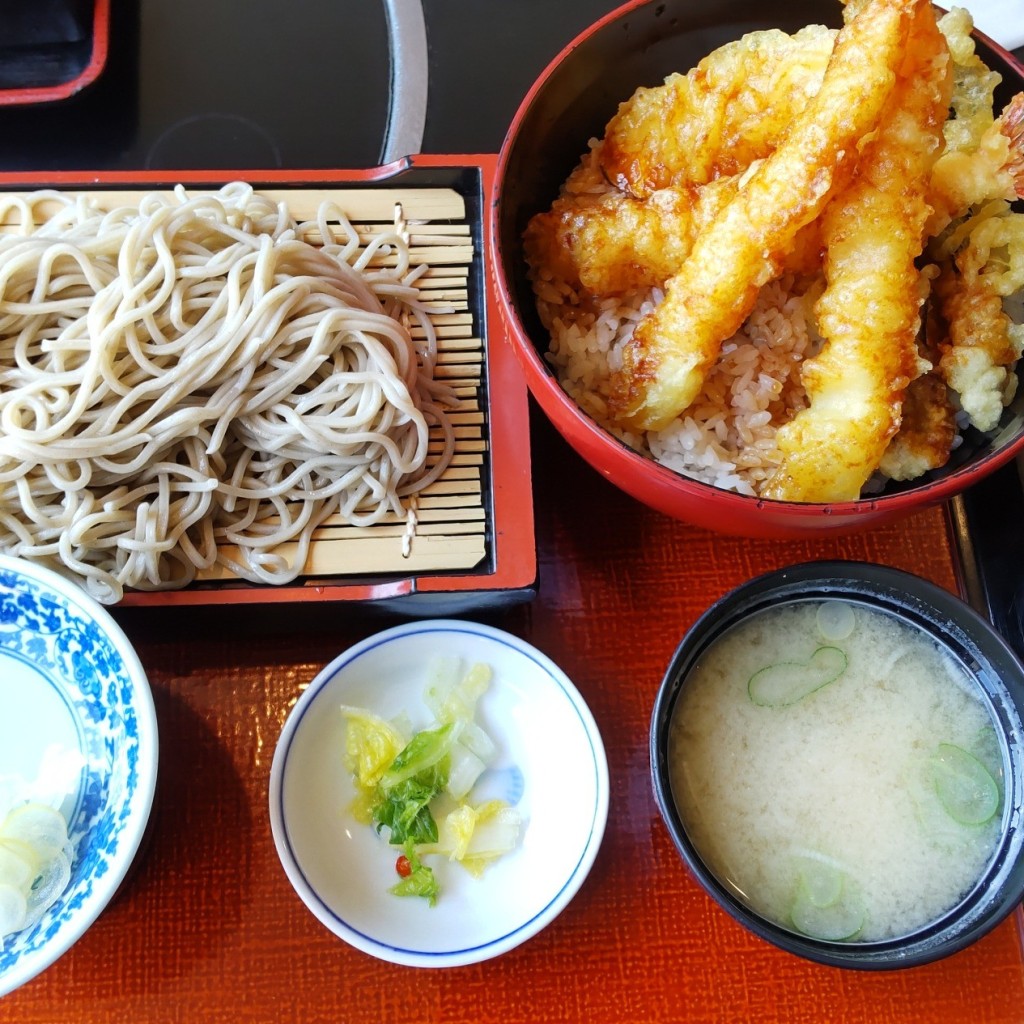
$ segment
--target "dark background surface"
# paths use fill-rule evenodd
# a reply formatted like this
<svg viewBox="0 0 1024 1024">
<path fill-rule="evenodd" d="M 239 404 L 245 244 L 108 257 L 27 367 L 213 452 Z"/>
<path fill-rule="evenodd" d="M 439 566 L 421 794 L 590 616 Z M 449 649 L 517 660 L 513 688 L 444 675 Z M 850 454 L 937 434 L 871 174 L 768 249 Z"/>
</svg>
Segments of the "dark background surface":
<svg viewBox="0 0 1024 1024">
<path fill-rule="evenodd" d="M 55 104 L 0 109 L 0 168 L 7 170 L 179 168 L 221 169 L 300 168 L 360 168 L 378 165 L 388 112 L 389 66 L 387 23 L 383 3 L 373 0 L 112 0 L 109 56 L 103 74 L 79 95 Z M 582 28 L 617 5 L 610 0 L 424 0 L 431 74 L 424 152 L 459 153 L 496 152 L 518 104 L 539 71 Z"/>
<path fill-rule="evenodd" d="M 389 61 L 385 5 L 376 0 L 111 0 L 109 55 L 103 74 L 79 95 L 52 105 L 0 109 L 0 168 L 8 170 L 178 168 L 362 168 L 378 164 L 388 108 Z M 613 0 L 423 0 L 431 67 L 424 151 L 438 153 L 496 152 L 521 98 L 551 58 L 589 24 L 619 5 Z M 81 5 L 84 0 L 4 0 L 0 13 L 0 31 L 4 39 L 25 22 L 25 10 L 55 26 L 50 8 Z M 822 0 L 822 20 L 835 15 L 836 3 Z"/>
<path fill-rule="evenodd" d="M 379 164 L 389 108 L 388 30 L 383 3 L 373 0 L 112 0 L 108 60 L 98 79 L 75 97 L 52 104 L 0 108 L 0 171 L 175 169 L 364 168 Z M 497 152 L 520 101 L 548 62 L 587 25 L 619 5 L 611 0 L 423 0 L 429 55 L 429 88 L 423 152 L 461 154 Z M 1024 498 L 1019 467 L 1013 464 L 963 497 L 963 509 L 978 567 L 979 604 L 1024 654 Z M 85 0 L 5 0 L 0 13 L 0 33 L 23 32 L 27 17 L 56 24 L 47 12 L 63 3 L 81 7 Z M 822 0 L 822 20 L 835 13 L 835 4 Z"/>
</svg>

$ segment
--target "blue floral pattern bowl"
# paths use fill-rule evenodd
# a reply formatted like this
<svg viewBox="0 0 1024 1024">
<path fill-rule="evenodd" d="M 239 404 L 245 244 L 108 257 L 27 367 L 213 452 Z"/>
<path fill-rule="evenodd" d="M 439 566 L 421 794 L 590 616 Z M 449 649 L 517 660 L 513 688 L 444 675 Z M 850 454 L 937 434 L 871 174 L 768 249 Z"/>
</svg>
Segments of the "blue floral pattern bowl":
<svg viewBox="0 0 1024 1024">
<path fill-rule="evenodd" d="M 150 813 L 157 774 L 158 735 L 150 686 L 135 650 L 111 616 L 74 583 L 29 561 L 0 555 L 0 787 L 0 821 L 11 807 L 27 800 L 49 803 L 63 812 L 74 849 L 71 880 L 61 897 L 30 928 L 6 937 L 0 949 L 0 995 L 7 994 L 49 966 L 75 942 L 98 917 L 118 889 L 139 848 Z"/>
</svg>

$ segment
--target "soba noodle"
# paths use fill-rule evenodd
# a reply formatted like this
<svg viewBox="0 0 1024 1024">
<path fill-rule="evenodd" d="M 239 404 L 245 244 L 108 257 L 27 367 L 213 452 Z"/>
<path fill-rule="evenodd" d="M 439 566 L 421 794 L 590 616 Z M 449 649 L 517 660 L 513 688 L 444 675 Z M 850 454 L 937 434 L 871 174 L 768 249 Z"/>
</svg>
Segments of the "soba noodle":
<svg viewBox="0 0 1024 1024">
<path fill-rule="evenodd" d="M 324 203 L 313 222 L 296 223 L 287 210 L 236 182 L 213 194 L 149 193 L 136 206 L 104 211 L 86 199 L 49 192 L 0 199 L 0 215 L 19 219 L 16 232 L 0 236 L 0 549 L 80 578 L 91 593 L 108 603 L 119 601 L 124 588 L 153 589 L 184 586 L 217 563 L 252 582 L 283 583 L 303 572 L 313 531 L 330 515 L 347 524 L 369 525 L 392 513 L 404 518 L 406 501 L 438 477 L 451 459 L 454 435 L 443 407 L 451 402 L 447 389 L 433 378 L 436 350 L 431 322 L 421 306 L 406 243 L 398 230 L 383 232 L 365 245 L 339 208 Z M 439 425 L 445 442 L 439 459 L 427 459 L 429 426 Z M 380 253 L 397 255 L 397 267 L 370 266 Z M 418 321 L 426 340 L 414 343 L 407 321 Z M 41 218 L 40 204 L 58 201 L 59 212 Z"/>
</svg>

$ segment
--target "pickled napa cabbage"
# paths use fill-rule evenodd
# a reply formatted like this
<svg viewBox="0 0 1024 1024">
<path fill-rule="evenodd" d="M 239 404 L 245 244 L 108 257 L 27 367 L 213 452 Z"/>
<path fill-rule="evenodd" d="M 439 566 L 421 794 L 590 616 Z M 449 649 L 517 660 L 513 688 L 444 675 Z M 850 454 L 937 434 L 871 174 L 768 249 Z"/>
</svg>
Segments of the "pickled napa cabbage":
<svg viewBox="0 0 1024 1024">
<path fill-rule="evenodd" d="M 389 844 L 405 851 L 395 864 L 402 877 L 389 891 L 396 895 L 424 897 L 433 906 L 440 890 L 432 868 L 421 859 L 426 856 L 443 856 L 479 878 L 489 864 L 517 846 L 522 823 L 519 811 L 502 800 L 473 801 L 473 789 L 497 753 L 496 744 L 476 720 L 477 703 L 491 683 L 491 667 L 477 662 L 464 672 L 459 658 L 437 658 L 430 664 L 423 702 L 435 718 L 429 727 L 406 736 L 408 730 L 395 721 L 387 722 L 367 710 L 346 705 L 341 708 L 346 723 L 344 761 L 357 791 L 350 811 L 362 823 L 372 825 Z"/>
</svg>

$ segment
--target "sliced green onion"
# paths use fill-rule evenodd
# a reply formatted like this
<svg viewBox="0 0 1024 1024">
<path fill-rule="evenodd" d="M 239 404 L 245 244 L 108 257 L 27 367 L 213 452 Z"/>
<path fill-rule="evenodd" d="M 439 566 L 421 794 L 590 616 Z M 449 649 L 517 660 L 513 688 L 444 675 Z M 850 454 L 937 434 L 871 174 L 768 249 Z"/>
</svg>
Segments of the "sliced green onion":
<svg viewBox="0 0 1024 1024">
<path fill-rule="evenodd" d="M 768 707 L 780 707 L 794 704 L 810 694 L 836 680 L 846 669 L 848 662 L 844 651 L 832 646 L 823 646 L 816 649 L 806 663 L 785 661 L 766 666 L 753 674 L 748 683 L 748 695 L 755 704 Z"/>
<path fill-rule="evenodd" d="M 60 812 L 46 804 L 29 802 L 13 808 L 0 823 L 0 949 L 5 935 L 32 926 L 64 891 L 70 880 L 73 849 L 69 839 L 65 820 Z"/>
<path fill-rule="evenodd" d="M 805 935 L 828 941 L 840 941 L 852 939 L 862 930 L 865 919 L 865 909 L 857 892 L 849 883 L 848 875 L 843 865 L 818 851 L 808 850 L 797 854 L 797 889 L 790 915 L 794 927 Z"/>
<path fill-rule="evenodd" d="M 46 860 L 59 854 L 65 847 L 68 842 L 67 824 L 62 814 L 52 806 L 36 802 L 30 802 L 18 806 L 11 810 L 0 828 L 0 837 L 27 843 L 40 860 Z"/>
<path fill-rule="evenodd" d="M 953 819 L 964 825 L 980 825 L 990 820 L 997 811 L 999 804 L 999 789 L 993 777 L 976 757 L 956 745 L 942 743 L 930 760 L 936 793 L 942 806 Z"/>
<path fill-rule="evenodd" d="M 834 642 L 848 638 L 853 631 L 855 624 L 855 614 L 853 609 L 847 602 L 836 600 L 828 600 L 819 605 L 816 615 L 818 629 L 824 639 Z"/>
<path fill-rule="evenodd" d="M 35 922 L 56 900 L 64 891 L 70 882 L 71 874 L 71 866 L 68 857 L 63 853 L 58 853 L 46 863 L 41 873 L 33 882 L 27 895 L 27 925 Z"/>
<path fill-rule="evenodd" d="M 865 912 L 863 906 L 858 899 L 851 897 L 844 898 L 828 906 L 823 907 L 816 905 L 803 890 L 799 891 L 791 912 L 791 919 L 798 931 L 813 938 L 829 941 L 848 941 L 856 937 L 863 927 L 865 920 Z"/>
<path fill-rule="evenodd" d="M 821 855 L 807 853 L 800 857 L 798 871 L 800 887 L 810 902 L 817 907 L 827 907 L 836 903 L 842 894 L 844 871 L 834 861 Z"/>
<path fill-rule="evenodd" d="M 0 837 L 0 883 L 10 884 L 27 891 L 39 874 L 42 863 L 35 851 L 26 843 L 19 840 L 11 840 Z"/>
<path fill-rule="evenodd" d="M 24 928 L 27 920 L 27 901 L 25 892 L 21 887 L 0 881 L 0 949 L 2 949 L 5 937 Z"/>
</svg>

